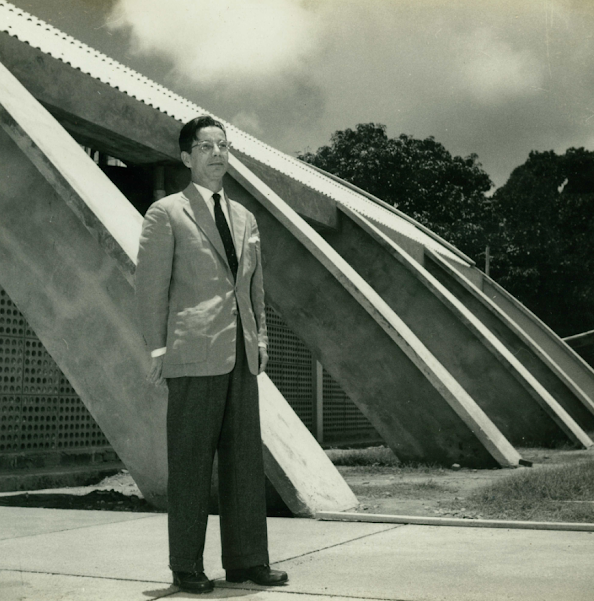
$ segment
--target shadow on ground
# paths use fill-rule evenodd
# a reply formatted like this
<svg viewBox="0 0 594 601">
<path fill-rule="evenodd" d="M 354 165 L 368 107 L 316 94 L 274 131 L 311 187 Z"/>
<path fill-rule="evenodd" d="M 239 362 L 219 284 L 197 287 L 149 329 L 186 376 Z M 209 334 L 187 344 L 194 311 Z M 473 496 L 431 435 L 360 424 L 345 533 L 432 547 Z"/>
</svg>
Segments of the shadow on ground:
<svg viewBox="0 0 594 601">
<path fill-rule="evenodd" d="M 120 511 L 135 512 L 164 512 L 155 508 L 144 499 L 134 495 L 127 495 L 114 490 L 94 490 L 84 495 L 75 495 L 64 493 L 26 493 L 0 497 L 0 506 L 25 507 L 62 509 L 92 510 Z"/>
</svg>

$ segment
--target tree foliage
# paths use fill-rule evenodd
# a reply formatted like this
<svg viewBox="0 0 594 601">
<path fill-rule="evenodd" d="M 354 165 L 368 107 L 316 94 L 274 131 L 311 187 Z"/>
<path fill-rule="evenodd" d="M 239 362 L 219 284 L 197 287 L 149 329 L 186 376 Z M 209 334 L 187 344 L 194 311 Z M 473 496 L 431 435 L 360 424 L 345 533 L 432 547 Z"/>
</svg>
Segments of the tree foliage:
<svg viewBox="0 0 594 601">
<path fill-rule="evenodd" d="M 452 155 L 432 137 L 422 140 L 403 134 L 396 138 L 388 138 L 385 125 L 372 123 L 357 125 L 355 129 L 347 129 L 333 133 L 330 145 L 319 148 L 315 153 L 309 152 L 301 154 L 299 158 L 356 185 L 384 201 L 391 204 L 428 227 L 476 260 L 484 250 L 488 233 L 493 228 L 491 202 L 484 194 L 493 186 L 490 178 L 483 170 L 475 153 L 465 158 Z"/>
<path fill-rule="evenodd" d="M 403 134 L 396 138 L 388 138 L 385 125 L 369 123 L 333 133 L 330 144 L 315 151 L 303 153 L 299 158 L 352 183 L 398 208 L 450 242 L 482 265 L 485 246 L 490 245 L 492 254 L 491 275 L 559 334 L 565 336 L 594 328 L 594 152 L 572 148 L 561 156 L 552 151 L 531 153 L 526 163 L 513 171 L 507 183 L 490 198 L 485 195 L 493 185 L 474 154 L 464 158 L 452 155 L 432 137 L 422 140 Z"/>
<path fill-rule="evenodd" d="M 492 271 L 493 277 L 525 304 L 558 333 L 563 336 L 577 333 L 594 328 L 594 153 L 581 148 L 569 148 L 563 156 L 551 151 L 530 153 L 528 160 L 513 171 L 507 183 L 495 192 L 493 207 L 499 217 L 501 226 L 494 241 Z"/>
</svg>

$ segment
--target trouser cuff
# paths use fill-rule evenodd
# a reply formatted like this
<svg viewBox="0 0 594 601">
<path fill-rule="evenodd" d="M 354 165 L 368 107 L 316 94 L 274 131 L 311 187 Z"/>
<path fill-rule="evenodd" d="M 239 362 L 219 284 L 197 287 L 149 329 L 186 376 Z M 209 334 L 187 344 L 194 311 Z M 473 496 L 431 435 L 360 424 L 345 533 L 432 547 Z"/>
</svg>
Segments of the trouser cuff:
<svg viewBox="0 0 594 601">
<path fill-rule="evenodd" d="M 176 557 L 170 557 L 170 562 L 169 566 L 172 571 L 176 572 L 199 573 L 204 571 L 204 566 L 202 560 L 195 560 L 187 559 Z"/>
<path fill-rule="evenodd" d="M 223 568 L 227 570 L 245 569 L 260 565 L 269 565 L 269 557 L 267 552 L 262 553 L 256 553 L 249 555 L 242 555 L 227 557 L 229 556 L 222 556 L 222 562 Z"/>
</svg>

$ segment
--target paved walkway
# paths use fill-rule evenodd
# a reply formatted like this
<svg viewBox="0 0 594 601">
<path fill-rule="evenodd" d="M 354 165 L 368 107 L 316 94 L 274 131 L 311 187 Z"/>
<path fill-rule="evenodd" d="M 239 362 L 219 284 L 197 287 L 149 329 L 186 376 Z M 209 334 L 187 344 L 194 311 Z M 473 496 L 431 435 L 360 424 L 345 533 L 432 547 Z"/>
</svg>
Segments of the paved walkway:
<svg viewBox="0 0 594 601">
<path fill-rule="evenodd" d="M 336 601 L 347 598 L 410 601 L 521 601 L 591 601 L 594 597 L 594 533 L 445 527 L 370 523 L 323 522 L 314 520 L 269 518 L 270 552 L 274 566 L 289 571 L 290 583 L 279 589 L 264 589 L 250 585 L 226 584 L 221 566 L 217 517 L 210 517 L 206 554 L 207 575 L 217 579 L 215 592 L 200 597 L 175 591 L 167 565 L 167 527 L 165 514 L 149 514 L 0 507 L 0 600 L 5 601 L 146 601 L 165 597 L 173 599 L 242 599 L 246 601 Z"/>
</svg>

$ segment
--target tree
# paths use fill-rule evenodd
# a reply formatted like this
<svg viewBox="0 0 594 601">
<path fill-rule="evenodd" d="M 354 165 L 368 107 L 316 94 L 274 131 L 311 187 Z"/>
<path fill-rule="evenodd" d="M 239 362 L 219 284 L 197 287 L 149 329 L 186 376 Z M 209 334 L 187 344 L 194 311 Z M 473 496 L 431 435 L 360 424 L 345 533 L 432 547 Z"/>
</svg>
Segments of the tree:
<svg viewBox="0 0 594 601">
<path fill-rule="evenodd" d="M 357 125 L 355 129 L 338 130 L 332 135 L 330 145 L 321 147 L 314 153 L 302 153 L 299 158 L 354 184 L 397 208 L 426 226 L 476 260 L 484 250 L 489 232 L 493 229 L 491 200 L 484 195 L 493 186 L 490 178 L 483 170 L 475 153 L 465 158 L 452 155 L 432 137 L 422 140 L 403 134 L 396 138 L 389 138 L 386 133 L 386 125 L 368 123 Z"/>
<path fill-rule="evenodd" d="M 493 198 L 493 208 L 499 218 L 501 225 L 493 250 L 492 276 L 559 334 L 565 336 L 594 328 L 594 153 L 581 148 L 569 148 L 563 156 L 552 151 L 531 153 L 526 163 L 516 168 L 505 185 L 498 189 Z"/>
</svg>

